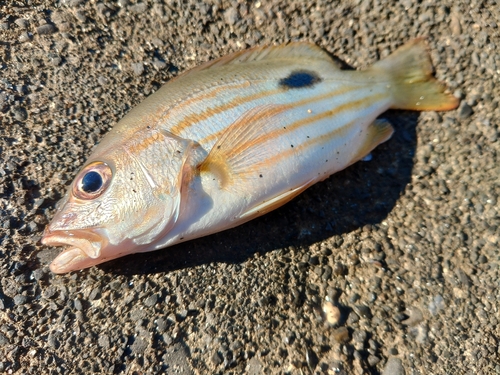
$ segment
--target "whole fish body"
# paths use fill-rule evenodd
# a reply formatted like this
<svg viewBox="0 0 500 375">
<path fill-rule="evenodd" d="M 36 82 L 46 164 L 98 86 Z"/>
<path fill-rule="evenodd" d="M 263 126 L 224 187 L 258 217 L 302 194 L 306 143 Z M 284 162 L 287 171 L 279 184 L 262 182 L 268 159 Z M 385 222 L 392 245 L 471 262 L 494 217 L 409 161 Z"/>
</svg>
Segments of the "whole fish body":
<svg viewBox="0 0 500 375">
<path fill-rule="evenodd" d="M 444 91 L 444 87 L 432 77 L 432 67 L 423 39 L 417 39 L 403 46 L 392 55 L 363 71 L 342 70 L 323 50 L 313 44 L 299 42 L 281 46 L 256 48 L 236 53 L 207 63 L 173 79 L 127 114 L 99 143 L 59 204 L 55 215 L 45 232 L 42 241 L 45 245 L 67 246 L 51 264 L 51 271 L 61 273 L 85 268 L 128 254 L 155 250 L 236 226 L 281 206 L 315 183 L 361 159 L 393 134 L 392 125 L 376 117 L 390 108 L 417 110 L 449 110 L 457 107 L 457 99 Z"/>
</svg>

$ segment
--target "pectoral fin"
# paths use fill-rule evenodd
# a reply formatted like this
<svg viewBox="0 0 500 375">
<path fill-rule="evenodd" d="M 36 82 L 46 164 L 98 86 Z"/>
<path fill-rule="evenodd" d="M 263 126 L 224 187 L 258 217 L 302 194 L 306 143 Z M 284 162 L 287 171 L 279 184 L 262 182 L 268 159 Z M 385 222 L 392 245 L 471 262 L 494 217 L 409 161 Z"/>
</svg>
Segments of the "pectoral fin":
<svg viewBox="0 0 500 375">
<path fill-rule="evenodd" d="M 222 188 L 227 188 L 238 181 L 247 178 L 251 175 L 255 175 L 257 166 L 261 164 L 275 151 L 268 140 L 271 133 L 280 133 L 285 131 L 282 126 L 277 125 L 277 116 L 289 107 L 283 105 L 263 105 L 251 109 L 246 112 L 231 125 L 225 131 L 214 145 L 206 159 L 198 167 L 200 173 L 212 173 L 219 181 Z"/>
</svg>

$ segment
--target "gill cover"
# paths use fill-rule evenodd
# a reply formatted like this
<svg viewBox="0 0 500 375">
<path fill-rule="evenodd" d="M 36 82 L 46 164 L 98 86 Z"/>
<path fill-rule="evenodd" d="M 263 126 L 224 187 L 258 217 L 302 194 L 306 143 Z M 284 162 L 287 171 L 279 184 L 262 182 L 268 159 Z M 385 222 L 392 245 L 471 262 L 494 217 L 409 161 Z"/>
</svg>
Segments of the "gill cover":
<svg viewBox="0 0 500 375">
<path fill-rule="evenodd" d="M 123 144 L 122 149 L 127 157 L 123 161 L 123 165 L 116 165 L 117 172 L 121 168 L 125 173 L 114 182 L 129 188 L 126 199 L 130 200 L 123 203 L 130 205 L 137 216 L 128 220 L 135 223 L 129 226 L 127 238 L 131 238 L 136 245 L 149 245 L 168 232 L 177 221 L 179 214 L 181 202 L 181 191 L 183 183 L 184 169 L 185 164 L 193 145 L 192 141 L 178 137 L 167 131 L 154 129 L 143 133 L 143 136 L 133 137 Z M 135 179 L 139 179 L 139 184 L 131 184 Z M 114 227 L 110 227 L 107 232 L 112 231 Z"/>
</svg>

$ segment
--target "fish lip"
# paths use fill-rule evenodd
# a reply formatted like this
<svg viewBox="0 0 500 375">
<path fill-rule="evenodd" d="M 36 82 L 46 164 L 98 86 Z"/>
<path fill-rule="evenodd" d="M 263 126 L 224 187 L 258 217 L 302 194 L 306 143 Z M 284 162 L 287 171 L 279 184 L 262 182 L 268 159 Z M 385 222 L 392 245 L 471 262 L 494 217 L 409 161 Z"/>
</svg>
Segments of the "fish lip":
<svg viewBox="0 0 500 375">
<path fill-rule="evenodd" d="M 69 249 L 65 249 L 64 252 L 76 249 L 80 249 L 83 255 L 85 254 L 88 258 L 97 259 L 101 254 L 102 250 L 105 246 L 105 241 L 103 236 L 94 229 L 90 230 L 59 230 L 51 231 L 48 227 L 42 236 L 41 243 L 48 246 L 69 246 Z"/>
</svg>

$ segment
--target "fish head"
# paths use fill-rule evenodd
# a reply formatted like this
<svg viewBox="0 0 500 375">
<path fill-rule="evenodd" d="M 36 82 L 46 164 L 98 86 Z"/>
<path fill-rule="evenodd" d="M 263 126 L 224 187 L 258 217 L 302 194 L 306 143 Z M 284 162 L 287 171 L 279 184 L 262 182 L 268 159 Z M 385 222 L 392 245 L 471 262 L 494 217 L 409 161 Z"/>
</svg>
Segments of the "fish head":
<svg viewBox="0 0 500 375">
<path fill-rule="evenodd" d="M 51 262 L 50 268 L 55 274 L 83 269 L 129 254 L 153 249 L 155 243 L 166 235 L 176 222 L 179 214 L 183 167 L 189 150 L 186 144 L 174 137 L 160 136 L 155 141 L 150 139 L 148 144 L 144 144 L 145 135 L 140 135 L 105 152 L 97 148 L 87 163 L 80 171 L 57 206 L 55 215 L 44 232 L 42 244 L 67 247 Z M 143 140 L 141 148 L 136 146 Z"/>
</svg>

